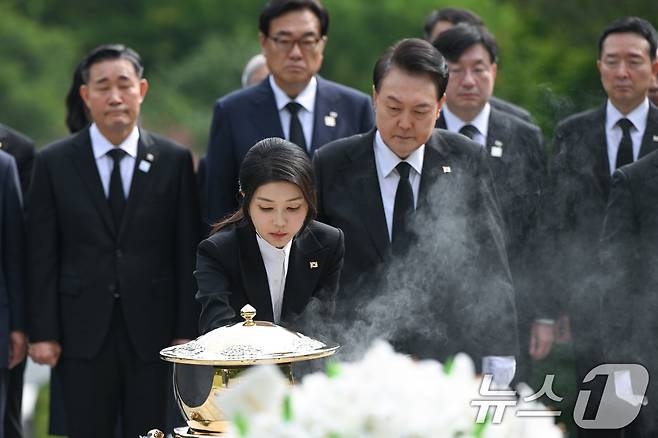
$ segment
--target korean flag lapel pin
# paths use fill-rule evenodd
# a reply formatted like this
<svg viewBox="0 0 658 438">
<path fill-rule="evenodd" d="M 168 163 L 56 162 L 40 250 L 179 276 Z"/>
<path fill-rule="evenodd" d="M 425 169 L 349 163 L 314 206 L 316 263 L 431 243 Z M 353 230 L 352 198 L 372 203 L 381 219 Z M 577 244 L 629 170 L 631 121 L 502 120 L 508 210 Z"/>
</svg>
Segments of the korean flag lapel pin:
<svg viewBox="0 0 658 438">
<path fill-rule="evenodd" d="M 330 111 L 324 118 L 324 122 L 325 126 L 330 127 L 335 127 L 336 125 L 336 120 L 338 116 L 337 112 L 333 111 Z"/>
<path fill-rule="evenodd" d="M 658 143 L 658 135 L 653 135 L 653 141 L 654 143 Z M 0 146 L 1 148 L 1 144 L 0 142 Z"/>
<path fill-rule="evenodd" d="M 147 153 L 144 159 L 141 160 L 139 164 L 139 170 L 145 173 L 148 173 L 155 158 L 153 154 L 151 153 Z"/>
<path fill-rule="evenodd" d="M 498 158 L 502 157 L 503 153 L 503 143 L 499 140 L 495 140 L 493 145 L 491 148 L 491 156 L 494 157 Z"/>
<path fill-rule="evenodd" d="M 311 269 L 315 269 L 319 267 L 319 265 L 317 261 L 311 260 L 313 261 L 309 261 L 309 268 Z"/>
<path fill-rule="evenodd" d="M 449 166 L 442 166 L 442 170 L 444 174 L 451 173 L 451 167 Z"/>
</svg>

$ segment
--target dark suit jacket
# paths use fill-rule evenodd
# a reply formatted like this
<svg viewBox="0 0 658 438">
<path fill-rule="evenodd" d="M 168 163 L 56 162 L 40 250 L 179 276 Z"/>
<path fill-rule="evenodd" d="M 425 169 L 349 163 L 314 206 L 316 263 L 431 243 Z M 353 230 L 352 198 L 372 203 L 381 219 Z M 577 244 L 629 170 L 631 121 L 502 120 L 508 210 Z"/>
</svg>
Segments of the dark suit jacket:
<svg viewBox="0 0 658 438">
<path fill-rule="evenodd" d="M 97 169 L 88 129 L 43 148 L 37 157 L 28 207 L 28 284 L 30 341 L 56 340 L 62 344 L 62 354 L 69 357 L 91 358 L 99 351 L 111 321 L 114 304 L 120 305 L 135 349 L 143 359 L 157 359 L 159 350 L 177 338 L 193 338 L 196 334 L 197 307 L 194 302 L 194 253 L 199 235 L 199 209 L 191 153 L 167 139 L 141 129 L 136 164 L 121 226 L 114 224 Z M 146 173 L 138 168 L 140 162 L 147 159 L 147 153 L 152 156 L 150 170 Z M 122 296 L 118 302 L 113 295 L 118 292 Z"/>
<path fill-rule="evenodd" d="M 245 304 L 251 304 L 257 311 L 256 319 L 274 322 L 273 311 L 266 270 L 256 238 L 255 230 L 251 224 L 243 222 L 223 229 L 201 242 L 198 248 L 196 276 L 199 289 L 196 297 L 202 307 L 199 325 L 202 334 L 232 322 L 241 321 L 240 310 Z M 343 234 L 340 230 L 313 220 L 304 231 L 294 238 L 289 258 L 282 310 L 282 321 L 294 322 L 310 303 L 321 304 L 319 310 L 329 315 L 333 310 L 344 253 Z M 317 267 L 311 266 L 312 261 Z"/>
<path fill-rule="evenodd" d="M 377 174 L 373 147 L 375 133 L 373 129 L 368 133 L 336 141 L 316 151 L 314 159 L 318 191 L 319 219 L 342 229 L 345 234 L 345 262 L 338 299 L 358 313 L 378 336 L 389 337 L 403 350 L 418 356 L 442 359 L 459 351 L 465 351 L 473 356 L 478 364 L 480 356 L 517 354 L 515 306 L 498 207 L 492 191 L 490 174 L 482 148 L 464 136 L 436 129 L 426 144 L 417 209 L 412 220 L 416 240 L 406 257 L 392 257 Z"/>
<path fill-rule="evenodd" d="M 4 368 L 8 367 L 9 359 L 9 331 L 24 330 L 24 229 L 20 188 L 15 160 L 8 154 L 0 151 L 0 367 Z"/>
<path fill-rule="evenodd" d="M 597 255 L 600 234 L 611 184 L 605 128 L 605 105 L 570 117 L 560 123 L 555 131 L 554 148 L 555 156 L 552 164 L 549 194 L 543 219 L 553 236 L 548 242 L 548 252 L 551 256 L 547 268 L 555 293 L 561 295 L 561 303 L 571 316 L 571 325 L 576 353 L 576 363 L 580 376 L 601 361 L 601 321 L 597 310 L 601 303 L 601 287 L 605 277 Z M 658 133 L 658 109 L 651 104 L 649 111 L 646 128 L 640 151 L 640 158 L 658 149 L 658 142 L 653 140 Z"/>
<path fill-rule="evenodd" d="M 9 154 L 13 156 L 16 161 L 23 195 L 27 194 L 31 178 L 32 170 L 35 154 L 35 149 L 32 140 L 20 133 L 12 129 L 5 125 L 0 124 L 0 148 Z"/>
<path fill-rule="evenodd" d="M 498 110 L 517 117 L 524 121 L 528 122 L 532 122 L 532 117 L 529 111 L 517 105 L 510 102 L 494 96 L 491 96 L 489 102 L 492 106 Z"/>
<path fill-rule="evenodd" d="M 605 321 L 603 336 L 605 349 L 604 359 L 611 363 L 639 363 L 645 366 L 649 372 L 648 406 L 642 410 L 654 431 L 658 429 L 658 416 L 655 411 L 658 400 L 658 383 L 654 380 L 658 372 L 658 342 L 653 334 L 658 333 L 658 322 L 655 316 L 658 312 L 658 269 L 658 172 L 658 152 L 653 152 L 644 158 L 617 170 L 613 175 L 612 186 L 603 229 L 601 245 L 604 269 L 602 320 Z"/>
<path fill-rule="evenodd" d="M 538 286 L 535 275 L 539 268 L 537 264 L 539 247 L 543 243 L 538 226 L 541 196 L 547 182 L 547 165 L 542 133 L 538 127 L 497 109 L 492 105 L 488 126 L 486 145 L 488 160 L 493 176 L 493 182 L 507 231 L 507 250 L 517 295 L 517 310 L 526 323 L 536 318 L 556 317 L 548 299 Z M 492 147 L 500 147 L 504 151 L 501 157 L 491 156 Z M 446 128 L 445 120 L 442 114 L 437 123 L 439 128 Z"/>
<path fill-rule="evenodd" d="M 570 117 L 560 123 L 555 131 L 554 148 L 555 155 L 551 170 L 550 199 L 548 206 L 548 214 L 544 215 L 553 230 L 557 231 L 556 243 L 559 254 L 556 258 L 559 263 L 557 270 L 560 274 L 555 276 L 559 289 L 566 291 L 565 302 L 586 300 L 590 297 L 582 297 L 584 289 L 590 289 L 588 274 L 598 270 L 597 247 L 611 183 L 605 126 L 605 105 Z M 646 128 L 640 151 L 640 158 L 658 149 L 658 142 L 654 140 L 658 132 L 658 108 L 650 105 Z"/>
<path fill-rule="evenodd" d="M 208 222 L 213 223 L 237 208 L 236 195 L 238 191 L 238 183 L 239 169 L 245 154 L 256 142 L 269 137 L 284 137 L 273 92 L 267 78 L 259 84 L 234 92 L 218 100 L 215 104 L 206 159 L 207 185 L 203 190 Z M 317 76 L 317 93 L 314 114 L 313 138 L 311 142 L 311 152 L 323 145 L 333 140 L 369 130 L 374 123 L 371 101 L 369 97 L 358 91 Z M 337 113 L 335 126 L 327 126 L 324 119 L 332 112 Z"/>
</svg>

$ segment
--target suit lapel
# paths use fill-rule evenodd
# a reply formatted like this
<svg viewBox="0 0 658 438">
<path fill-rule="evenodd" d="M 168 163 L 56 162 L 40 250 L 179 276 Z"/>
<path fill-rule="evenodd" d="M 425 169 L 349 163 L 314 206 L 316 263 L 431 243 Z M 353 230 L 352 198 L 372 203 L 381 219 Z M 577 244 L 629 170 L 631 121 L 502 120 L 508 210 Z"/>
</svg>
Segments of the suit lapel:
<svg viewBox="0 0 658 438">
<path fill-rule="evenodd" d="M 107 199 L 105 195 L 91 144 L 88 127 L 74 137 L 71 152 L 71 158 L 84 184 L 83 185 L 97 209 L 103 221 L 112 235 L 116 235 L 116 231 Z"/>
<path fill-rule="evenodd" d="M 256 233 L 253 226 L 249 225 L 239 226 L 236 229 L 239 242 L 239 251 L 241 275 L 244 284 L 245 294 L 249 303 L 257 310 L 257 320 L 274 321 L 272 304 L 267 275 L 265 267 L 256 238 Z"/>
<path fill-rule="evenodd" d="M 251 119 L 254 125 L 258 130 L 260 138 L 277 137 L 284 138 L 284 135 L 276 102 L 273 92 L 269 83 L 269 76 L 256 86 L 254 95 L 251 100 L 252 105 L 250 111 Z"/>
<path fill-rule="evenodd" d="M 650 104 L 645 132 L 643 136 L 641 147 L 639 153 L 639 158 L 643 157 L 658 149 L 658 108 Z"/>
<path fill-rule="evenodd" d="M 324 254 L 320 253 L 327 248 L 321 245 L 317 240 L 314 234 L 308 228 L 293 241 L 289 260 L 282 306 L 282 316 L 289 315 L 291 311 L 300 310 L 295 308 L 295 304 L 306 303 L 309 299 L 318 282 L 318 278 L 324 261 Z"/>
<path fill-rule="evenodd" d="M 423 165 L 419 189 L 418 204 L 417 209 L 427 209 L 429 200 L 429 192 L 439 177 L 446 172 L 444 168 L 449 168 L 449 162 L 447 158 L 448 154 L 444 140 L 441 136 L 439 131 L 435 130 L 430 138 L 426 143 L 423 161 Z"/>
<path fill-rule="evenodd" d="M 496 146 L 502 148 L 504 152 L 505 145 L 503 140 L 511 137 L 509 134 L 510 128 L 509 124 L 505 118 L 501 117 L 496 109 L 492 107 L 491 110 L 487 129 L 486 148 L 490 157 L 491 155 L 492 147 Z"/>
<path fill-rule="evenodd" d="M 140 129 L 140 134 L 137 151 L 137 155 L 130 185 L 130 189 L 119 231 L 118 239 L 121 240 L 124 235 L 127 226 L 130 222 L 136 208 L 143 203 L 144 188 L 150 180 L 150 176 L 154 171 L 153 167 L 157 166 L 157 155 L 153 149 L 153 141 L 148 132 Z M 139 166 L 142 161 L 152 162 L 148 172 L 140 171 Z M 150 159 L 147 160 L 147 154 Z"/>
<path fill-rule="evenodd" d="M 310 153 L 312 155 L 314 150 L 336 138 L 336 134 L 337 124 L 341 122 L 340 117 L 334 104 L 334 96 L 326 92 L 325 80 L 316 75 L 317 81 L 317 89 L 315 102 L 313 130 Z M 335 125 L 331 126 L 325 122 L 325 117 L 334 121 Z"/>
<path fill-rule="evenodd" d="M 609 163 L 610 157 L 608 157 L 607 138 L 605 130 L 605 105 L 597 111 L 593 113 L 591 123 L 589 127 L 584 126 L 580 134 L 582 143 L 592 156 L 593 162 L 593 171 L 595 179 L 600 189 L 607 199 L 611 179 L 610 176 Z"/>
<path fill-rule="evenodd" d="M 351 164 L 344 169 L 343 175 L 347 182 L 346 190 L 353 199 L 353 204 L 356 208 L 357 212 L 356 216 L 362 221 L 363 228 L 367 231 L 374 245 L 382 260 L 386 257 L 390 244 L 388 230 L 381 195 L 374 154 L 374 141 L 375 129 L 363 136 L 360 144 L 356 145 L 350 152 Z"/>
</svg>

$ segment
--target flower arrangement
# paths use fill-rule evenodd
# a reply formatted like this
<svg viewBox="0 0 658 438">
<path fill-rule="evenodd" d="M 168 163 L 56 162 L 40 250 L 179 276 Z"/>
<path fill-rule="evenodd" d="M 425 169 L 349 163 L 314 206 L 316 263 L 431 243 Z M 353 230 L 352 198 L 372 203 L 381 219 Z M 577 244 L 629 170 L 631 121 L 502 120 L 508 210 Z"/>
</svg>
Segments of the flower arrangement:
<svg viewBox="0 0 658 438">
<path fill-rule="evenodd" d="M 490 411 L 485 422 L 476 422 L 478 410 L 470 402 L 483 398 L 479 392 L 482 379 L 476 376 L 472 361 L 465 355 L 459 353 L 449 365 L 430 360 L 416 361 L 407 356 L 397 353 L 385 342 L 377 341 L 360 362 L 329 365 L 327 373 L 316 373 L 306 376 L 301 383 L 291 388 L 275 367 L 258 367 L 250 370 L 241 383 L 223 395 L 220 404 L 233 423 L 226 436 L 233 438 L 269 437 L 276 438 L 496 438 L 560 438 L 563 434 L 550 417 L 519 418 L 514 413 L 519 410 L 546 411 L 539 403 L 524 403 L 521 399 L 515 406 L 507 407 L 501 422 L 492 421 L 493 415 Z"/>
</svg>

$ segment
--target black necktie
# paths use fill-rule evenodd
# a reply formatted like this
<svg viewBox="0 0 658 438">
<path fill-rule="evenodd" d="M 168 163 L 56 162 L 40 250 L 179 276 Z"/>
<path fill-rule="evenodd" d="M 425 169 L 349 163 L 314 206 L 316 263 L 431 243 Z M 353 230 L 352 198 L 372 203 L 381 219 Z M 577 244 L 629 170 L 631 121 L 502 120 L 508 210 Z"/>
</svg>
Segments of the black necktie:
<svg viewBox="0 0 658 438">
<path fill-rule="evenodd" d="M 291 101 L 286 105 L 286 109 L 287 109 L 291 116 L 290 123 L 289 135 L 289 139 L 292 143 L 296 144 L 306 151 L 306 144 L 303 130 L 301 124 L 297 115 L 299 111 L 302 107 L 299 103 Z"/>
<path fill-rule="evenodd" d="M 115 148 L 106 153 L 114 162 L 110 180 L 109 195 L 108 200 L 117 231 L 120 226 L 123 213 L 126 202 L 124 192 L 120 169 L 120 163 L 126 153 L 123 149 Z"/>
<path fill-rule="evenodd" d="M 630 128 L 634 126 L 631 121 L 625 118 L 621 118 L 616 124 L 622 129 L 622 137 L 619 146 L 616 159 L 616 163 L 615 168 L 618 168 L 624 165 L 629 164 L 633 162 L 633 147 L 632 140 L 630 134 Z"/>
<path fill-rule="evenodd" d="M 404 236 L 408 230 L 407 225 L 410 213 L 414 210 L 414 199 L 412 187 L 409 179 L 409 175 L 411 167 L 407 162 L 401 161 L 396 167 L 400 177 L 395 196 L 393 216 L 392 239 L 394 246 L 399 246 L 401 240 L 406 240 L 408 236 Z"/>
<path fill-rule="evenodd" d="M 460 128 L 459 133 L 463 135 L 472 140 L 474 139 L 475 135 L 479 133 L 479 130 L 474 126 L 470 124 L 466 124 Z"/>
</svg>

